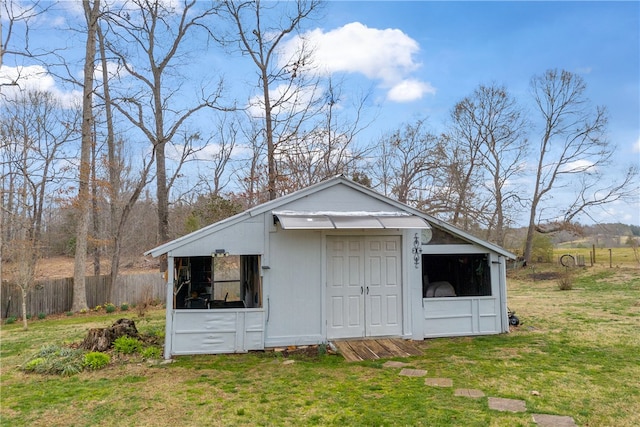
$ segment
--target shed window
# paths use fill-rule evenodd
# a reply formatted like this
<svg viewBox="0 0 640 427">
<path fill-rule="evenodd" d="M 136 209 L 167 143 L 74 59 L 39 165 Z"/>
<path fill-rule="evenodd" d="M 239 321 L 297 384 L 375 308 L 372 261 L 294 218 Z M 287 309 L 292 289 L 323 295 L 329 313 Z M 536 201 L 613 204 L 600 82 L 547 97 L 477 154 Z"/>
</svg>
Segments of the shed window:
<svg viewBox="0 0 640 427">
<path fill-rule="evenodd" d="M 178 309 L 200 309 L 257 308 L 262 307 L 262 284 L 260 274 L 260 255 L 233 255 L 224 257 L 182 257 L 175 260 L 176 273 L 174 307 Z"/>
<path fill-rule="evenodd" d="M 455 255 L 422 255 L 423 291 L 423 297 L 427 298 L 434 297 L 477 296 L 491 296 L 491 280 L 487 254 L 457 254 Z"/>
</svg>

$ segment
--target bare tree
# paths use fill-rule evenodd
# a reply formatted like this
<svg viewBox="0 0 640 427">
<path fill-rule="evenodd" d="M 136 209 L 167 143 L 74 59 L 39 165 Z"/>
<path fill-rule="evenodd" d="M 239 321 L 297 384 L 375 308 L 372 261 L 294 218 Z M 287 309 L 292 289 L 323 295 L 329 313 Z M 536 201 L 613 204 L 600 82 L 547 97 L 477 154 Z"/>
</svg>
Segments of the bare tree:
<svg viewBox="0 0 640 427">
<path fill-rule="evenodd" d="M 224 189 L 231 180 L 231 172 L 229 166 L 236 147 L 240 130 L 240 125 L 237 119 L 227 113 L 216 122 L 215 132 L 205 144 L 209 147 L 213 147 L 214 151 L 208 156 L 201 159 L 205 164 L 204 172 L 199 172 L 199 187 L 204 188 L 203 193 L 219 197 Z"/>
<path fill-rule="evenodd" d="M 249 208 L 269 200 L 269 196 L 267 191 L 262 191 L 268 188 L 268 175 L 265 171 L 265 141 L 262 137 L 262 129 L 254 120 L 248 120 L 248 125 L 240 127 L 245 142 L 245 147 L 249 153 L 248 157 L 239 161 L 239 165 L 234 173 L 237 177 L 240 186 L 243 191 L 238 195 L 244 200 L 245 208 Z"/>
<path fill-rule="evenodd" d="M 549 70 L 541 75 L 534 76 L 531 81 L 531 89 L 537 112 L 541 121 L 540 139 L 536 149 L 538 156 L 535 167 L 535 185 L 532 193 L 524 255 L 525 259 L 530 260 L 536 230 L 546 232 L 559 229 L 570 222 L 580 213 L 588 213 L 589 209 L 628 197 L 632 192 L 638 167 L 629 167 L 620 181 L 614 182 L 611 178 L 603 179 L 603 173 L 612 174 L 608 169 L 614 149 L 606 138 L 607 115 L 603 107 L 592 107 L 586 97 L 586 85 L 582 77 L 567 71 Z M 541 217 L 549 196 L 562 190 L 567 194 L 562 198 L 569 198 L 574 195 L 574 199 L 560 206 L 561 212 L 554 217 Z M 544 222 L 556 224 L 541 226 Z"/>
<path fill-rule="evenodd" d="M 130 84 L 111 97 L 112 105 L 149 140 L 154 150 L 156 174 L 156 194 L 158 202 L 158 242 L 169 241 L 169 195 L 172 184 L 179 175 L 177 169 L 170 178 L 167 173 L 167 146 L 181 130 L 184 124 L 199 111 L 208 108 L 222 109 L 217 104 L 222 88 L 220 83 L 210 94 L 203 85 L 199 101 L 189 106 L 177 99 L 186 80 L 177 76 L 179 61 L 186 58 L 183 46 L 186 39 L 198 29 L 204 29 L 203 22 L 216 13 L 217 3 L 203 8 L 196 7 L 196 1 L 186 1 L 177 8 L 158 0 L 134 0 L 119 12 L 112 12 L 109 17 L 113 38 L 105 40 L 107 49 L 117 60 L 119 64 L 139 85 L 132 88 Z M 184 144 L 177 163 L 179 170 L 183 161 L 192 154 L 190 145 Z M 136 50 L 143 52 L 141 63 L 129 53 Z"/>
<path fill-rule="evenodd" d="M 277 167 L 282 181 L 281 185 L 286 187 L 288 191 L 300 189 L 340 174 L 351 175 L 357 171 L 359 165 L 365 158 L 370 149 L 366 147 L 362 148 L 356 145 L 356 138 L 372 122 L 365 119 L 365 110 L 367 106 L 368 95 L 363 96 L 354 101 L 353 105 L 354 116 L 345 116 L 345 103 L 342 99 L 341 85 L 337 85 L 329 78 L 323 99 L 324 104 L 317 115 L 318 119 L 308 130 L 291 139 L 288 143 L 280 145 L 276 152 Z"/>
<path fill-rule="evenodd" d="M 453 108 L 451 115 L 452 128 L 447 136 L 448 176 L 450 193 L 451 213 L 451 223 L 465 230 L 470 231 L 480 218 L 482 214 L 481 204 L 483 204 L 478 191 L 482 185 L 482 158 L 481 149 L 483 141 L 481 135 L 477 133 L 475 124 L 469 117 L 464 105 L 458 104 Z"/>
<path fill-rule="evenodd" d="M 225 34 L 217 38 L 225 45 L 235 47 L 243 54 L 249 56 L 258 69 L 258 86 L 261 91 L 257 105 L 261 111 L 260 116 L 264 122 L 264 140 L 266 141 L 268 170 L 267 188 L 270 201 L 278 196 L 277 186 L 278 174 L 276 161 L 278 146 L 285 145 L 297 138 L 298 130 L 313 111 L 309 106 L 316 98 L 313 94 L 309 95 L 304 92 L 305 85 L 303 68 L 309 64 L 311 51 L 305 44 L 290 58 L 277 58 L 279 48 L 287 36 L 299 30 L 303 21 L 311 17 L 321 4 L 318 0 L 299 0 L 288 3 L 268 3 L 258 0 L 241 2 L 229 1 L 224 2 L 226 13 L 235 29 L 233 34 Z M 311 90 L 317 86 L 312 83 Z M 277 11 L 269 10 L 278 7 Z"/>
<path fill-rule="evenodd" d="M 36 56 L 36 53 L 32 52 L 29 43 L 30 20 L 45 12 L 46 8 L 42 8 L 39 1 L 32 2 L 31 4 L 24 5 L 12 0 L 5 0 L 0 3 L 0 71 L 5 63 L 5 57 L 8 56 L 15 58 L 23 57 L 24 58 Z M 0 282 L 2 277 L 3 254 L 3 250 L 5 243 L 4 235 L 5 213 L 4 205 L 0 210 Z M 22 26 L 22 42 L 20 46 L 14 48 L 15 32 L 16 26 Z M 20 79 L 20 69 L 17 69 L 18 74 L 12 78 L 10 82 L 0 82 L 0 88 L 4 86 L 17 86 Z M 5 196 L 3 188 L 0 195 L 3 200 Z M 6 21 L 6 27 L 2 25 Z"/>
<path fill-rule="evenodd" d="M 121 138 L 117 138 L 114 125 L 113 108 L 111 100 L 109 66 L 105 46 L 105 38 L 102 30 L 99 26 L 97 32 L 102 74 L 102 88 L 100 95 L 104 101 L 104 109 L 106 126 L 107 158 L 109 209 L 109 232 L 111 252 L 109 291 L 110 301 L 117 301 L 116 285 L 119 272 L 120 260 L 127 222 L 142 192 L 149 182 L 150 171 L 154 161 L 153 155 L 149 160 L 143 158 L 138 179 L 130 179 L 131 168 L 127 163 L 124 147 L 124 142 Z"/>
<path fill-rule="evenodd" d="M 456 104 L 454 118 L 459 136 L 466 139 L 464 146 L 469 148 L 469 152 L 478 151 L 481 171 L 487 178 L 482 180 L 486 192 L 480 221 L 484 221 L 487 232 L 487 239 L 495 241 L 498 245 L 504 245 L 505 230 L 511 222 L 510 209 L 518 197 L 518 187 L 509 186 L 509 181 L 522 174 L 527 141 L 525 135 L 527 123 L 522 110 L 504 87 L 493 85 L 488 86 L 480 85 L 472 94 Z"/>
<path fill-rule="evenodd" d="M 43 54 L 42 52 L 34 52 L 30 44 L 30 21 L 46 12 L 54 3 L 35 1 L 25 3 L 12 0 L 4 0 L 0 5 L 0 69 L 3 65 L 5 56 L 31 58 L 39 56 Z M 13 42 L 17 36 L 20 38 L 20 46 L 15 48 Z M 20 35 L 16 34 L 16 27 L 20 26 Z M 8 83 L 11 85 L 17 84 L 17 78 L 16 81 Z M 3 22 L 7 23 L 7 27 L 3 27 Z"/>
<path fill-rule="evenodd" d="M 47 205 L 53 203 L 52 196 L 69 177 L 69 168 L 64 166 L 65 159 L 64 146 L 76 138 L 79 118 L 78 111 L 71 109 L 64 109 L 51 93 L 40 91 L 25 91 L 12 98 L 5 98 L 0 118 L 2 177 L 3 241 L 6 245 L 12 279 L 21 290 L 22 294 L 24 328 L 26 329 L 26 299 L 34 284 L 35 273 L 42 248 L 42 232 L 44 225 L 44 212 Z"/>
<path fill-rule="evenodd" d="M 443 156 L 441 140 L 427 129 L 427 123 L 425 119 L 420 119 L 413 123 L 407 123 L 383 138 L 378 143 L 376 176 L 377 185 L 390 191 L 388 195 L 403 203 L 410 204 L 416 206 L 425 204 L 425 200 L 429 199 L 435 176 L 443 171 Z"/>
<path fill-rule="evenodd" d="M 93 108 L 94 78 L 96 50 L 96 39 L 100 9 L 100 0 L 83 0 L 83 6 L 87 27 L 87 34 L 84 59 L 82 111 L 80 168 L 77 203 L 78 215 L 76 234 L 76 244 L 74 268 L 74 278 L 72 311 L 80 311 L 87 308 L 85 277 L 89 222 L 91 210 L 90 180 L 91 156 L 93 142 L 93 125 L 94 121 Z"/>
</svg>

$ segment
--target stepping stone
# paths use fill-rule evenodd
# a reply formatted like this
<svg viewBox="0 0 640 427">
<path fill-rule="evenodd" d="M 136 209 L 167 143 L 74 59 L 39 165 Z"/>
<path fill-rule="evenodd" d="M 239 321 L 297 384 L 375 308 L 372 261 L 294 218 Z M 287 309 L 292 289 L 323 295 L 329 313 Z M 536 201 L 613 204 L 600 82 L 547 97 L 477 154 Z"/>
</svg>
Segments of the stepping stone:
<svg viewBox="0 0 640 427">
<path fill-rule="evenodd" d="M 453 383 L 452 379 L 446 378 L 426 378 L 425 381 L 425 385 L 431 386 L 444 387 L 452 387 Z"/>
<path fill-rule="evenodd" d="M 526 405 L 525 401 L 521 400 L 501 398 L 489 397 L 488 400 L 489 408 L 495 410 L 501 411 L 518 412 L 526 412 Z"/>
<path fill-rule="evenodd" d="M 295 360 L 289 359 L 287 360 L 282 362 L 283 365 L 291 365 L 295 363 Z"/>
<path fill-rule="evenodd" d="M 400 372 L 399 375 L 413 377 L 421 377 L 426 375 L 428 371 L 424 370 L 416 369 L 403 368 Z"/>
<path fill-rule="evenodd" d="M 572 417 L 568 416 L 563 416 L 543 414 L 532 414 L 534 423 L 538 424 L 539 426 L 546 427 L 577 427 L 577 425 Z"/>
<path fill-rule="evenodd" d="M 456 389 L 454 393 L 455 396 L 459 396 L 473 398 L 480 398 L 485 396 L 484 392 L 480 390 L 474 389 Z"/>
<path fill-rule="evenodd" d="M 402 368 L 409 365 L 410 364 L 402 362 L 396 361 L 388 361 L 383 364 L 384 369 L 385 368 Z"/>
</svg>

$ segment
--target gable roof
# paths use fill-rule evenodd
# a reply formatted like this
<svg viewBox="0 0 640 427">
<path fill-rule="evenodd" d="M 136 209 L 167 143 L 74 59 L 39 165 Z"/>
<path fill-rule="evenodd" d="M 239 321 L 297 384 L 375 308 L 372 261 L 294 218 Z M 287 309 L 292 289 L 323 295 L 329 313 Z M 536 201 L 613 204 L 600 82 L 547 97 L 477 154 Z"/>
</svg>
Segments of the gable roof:
<svg viewBox="0 0 640 427">
<path fill-rule="evenodd" d="M 515 255 L 496 245 L 478 238 L 445 222 L 407 205 L 382 195 L 371 189 L 355 182 L 341 175 L 329 179 L 251 208 L 243 212 L 207 226 L 147 251 L 145 255 L 150 254 L 155 257 L 169 252 L 184 245 L 207 236 L 217 231 L 238 223 L 255 216 L 277 209 L 290 203 L 331 187 L 342 185 L 346 186 L 359 192 L 393 206 L 397 209 L 425 219 L 431 225 L 446 231 L 471 243 L 476 244 L 511 259 L 515 259 Z"/>
</svg>

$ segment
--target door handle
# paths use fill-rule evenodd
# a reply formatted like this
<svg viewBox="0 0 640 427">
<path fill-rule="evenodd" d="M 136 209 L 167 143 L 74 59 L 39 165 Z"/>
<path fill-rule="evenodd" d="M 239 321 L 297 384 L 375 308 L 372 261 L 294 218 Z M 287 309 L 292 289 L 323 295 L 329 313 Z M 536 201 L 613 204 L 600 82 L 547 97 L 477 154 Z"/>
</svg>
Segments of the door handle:
<svg viewBox="0 0 640 427">
<path fill-rule="evenodd" d="M 369 288 L 367 285 L 366 289 L 367 291 L 367 296 L 369 293 Z"/>
<path fill-rule="evenodd" d="M 362 286 L 361 287 L 361 295 L 362 295 L 364 290 Z"/>
</svg>

